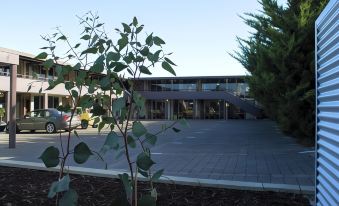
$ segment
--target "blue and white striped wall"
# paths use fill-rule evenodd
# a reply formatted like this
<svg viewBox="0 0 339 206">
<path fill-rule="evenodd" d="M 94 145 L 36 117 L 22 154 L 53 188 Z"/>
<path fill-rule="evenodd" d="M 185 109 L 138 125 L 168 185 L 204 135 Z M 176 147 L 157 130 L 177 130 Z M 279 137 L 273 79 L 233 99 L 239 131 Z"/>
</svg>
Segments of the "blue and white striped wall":
<svg viewBox="0 0 339 206">
<path fill-rule="evenodd" d="M 316 106 L 317 106 L 316 119 L 316 178 L 316 205 L 323 206 L 339 206 L 339 118 L 339 0 L 331 0 L 316 21 L 315 26 L 315 45 L 316 49 L 315 53 L 316 59 L 316 81 L 317 85 L 316 92 L 317 99 Z"/>
</svg>

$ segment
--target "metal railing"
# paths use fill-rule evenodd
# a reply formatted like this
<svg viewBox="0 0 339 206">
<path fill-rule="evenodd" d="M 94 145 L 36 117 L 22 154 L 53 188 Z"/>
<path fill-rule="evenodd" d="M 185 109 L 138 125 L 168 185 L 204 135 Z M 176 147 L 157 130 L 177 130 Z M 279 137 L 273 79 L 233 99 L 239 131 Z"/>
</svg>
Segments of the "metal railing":
<svg viewBox="0 0 339 206">
<path fill-rule="evenodd" d="M 54 76 L 52 77 L 53 76 L 46 77 L 48 78 L 40 76 L 39 75 L 38 73 L 37 76 L 30 75 L 18 74 L 17 73 L 17 77 L 20 78 L 30 79 L 34 80 L 38 80 L 47 81 L 51 79 L 54 79 L 58 78 Z M 8 72 L 0 71 L 0 76 L 10 76 L 10 72 Z"/>
</svg>

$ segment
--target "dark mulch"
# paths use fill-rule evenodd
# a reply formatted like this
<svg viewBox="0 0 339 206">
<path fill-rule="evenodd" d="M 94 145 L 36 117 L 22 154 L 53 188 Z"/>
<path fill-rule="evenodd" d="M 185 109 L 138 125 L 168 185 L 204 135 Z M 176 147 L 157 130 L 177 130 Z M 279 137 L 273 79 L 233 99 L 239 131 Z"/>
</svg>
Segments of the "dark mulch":
<svg viewBox="0 0 339 206">
<path fill-rule="evenodd" d="M 241 206 L 245 205 L 258 206 L 287 205 L 285 206 L 302 205 L 308 205 L 308 200 L 301 195 L 285 193 L 246 191 L 186 186 L 169 184 L 156 184 L 158 195 L 157 206 L 185 206 L 189 205 L 200 206 L 217 206 L 236 205 Z M 0 205 L 32 205 L 36 206 L 41 205 L 55 205 L 55 200 L 47 198 L 48 191 L 51 183 L 57 179 L 57 173 L 17 168 L 5 167 L 0 167 Z M 117 205 L 113 203 L 122 193 L 122 188 L 120 182 L 115 179 L 76 175 L 71 175 L 71 187 L 77 190 L 79 197 L 79 205 L 89 206 L 110 205 Z M 141 190 L 146 187 L 146 183 L 139 183 Z"/>
</svg>

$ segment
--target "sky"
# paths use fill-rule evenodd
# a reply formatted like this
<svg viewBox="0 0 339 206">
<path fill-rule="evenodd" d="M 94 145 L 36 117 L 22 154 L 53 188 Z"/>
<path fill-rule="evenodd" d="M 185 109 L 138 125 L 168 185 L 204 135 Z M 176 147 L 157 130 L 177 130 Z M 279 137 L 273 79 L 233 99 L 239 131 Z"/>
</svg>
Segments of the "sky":
<svg viewBox="0 0 339 206">
<path fill-rule="evenodd" d="M 172 0 L 168 1 L 146 0 L 99 0 L 95 1 L 83 0 L 60 0 L 56 1 L 46 0 L 24 1 L 13 0 L 1 2 L 1 15 L 0 26 L 1 30 L 0 46 L 36 55 L 41 52 L 40 48 L 46 45 L 40 36 L 54 33 L 57 26 L 75 43 L 80 38 L 81 28 L 76 15 L 81 16 L 89 11 L 97 12 L 105 26 L 106 31 L 114 37 L 115 33 L 113 29 L 121 26 L 121 22 L 131 22 L 133 17 L 137 17 L 140 23 L 145 25 L 143 32 L 151 33 L 152 32 L 167 42 L 164 48 L 165 52 L 173 52 L 171 58 L 178 66 L 174 68 L 178 76 L 209 76 L 232 75 L 242 75 L 247 74 L 246 70 L 234 59 L 228 53 L 238 49 L 238 45 L 236 41 L 237 36 L 244 38 L 248 37 L 250 29 L 239 16 L 247 12 L 258 12 L 261 8 L 259 3 L 255 0 Z M 172 76 L 167 72 L 158 67 L 151 70 L 154 76 Z"/>
</svg>

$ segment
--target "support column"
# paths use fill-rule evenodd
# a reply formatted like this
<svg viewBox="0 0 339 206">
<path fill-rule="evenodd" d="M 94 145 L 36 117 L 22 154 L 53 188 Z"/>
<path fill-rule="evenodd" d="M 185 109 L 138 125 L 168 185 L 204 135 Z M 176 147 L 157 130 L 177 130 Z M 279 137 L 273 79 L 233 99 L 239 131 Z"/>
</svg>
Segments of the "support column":
<svg viewBox="0 0 339 206">
<path fill-rule="evenodd" d="M 46 93 L 44 93 L 44 108 L 43 106 L 44 109 L 48 109 L 48 94 Z"/>
<path fill-rule="evenodd" d="M 8 123 L 10 120 L 10 91 L 6 92 L 6 106 L 5 104 L 6 108 L 6 118 L 5 122 Z"/>
<path fill-rule="evenodd" d="M 12 65 L 12 67 L 10 73 L 10 106 L 9 104 L 10 109 L 9 120 L 10 118 L 9 129 L 9 148 L 15 148 L 16 146 L 16 88 L 17 70 L 17 65 Z"/>
</svg>

